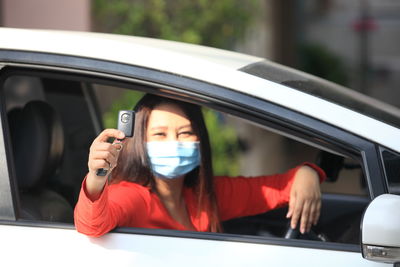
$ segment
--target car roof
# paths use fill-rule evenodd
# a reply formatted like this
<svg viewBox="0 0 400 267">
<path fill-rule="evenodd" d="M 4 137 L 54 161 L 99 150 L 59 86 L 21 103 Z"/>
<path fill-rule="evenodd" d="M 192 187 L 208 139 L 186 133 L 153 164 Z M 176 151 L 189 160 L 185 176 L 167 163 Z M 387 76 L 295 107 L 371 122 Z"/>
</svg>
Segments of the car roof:
<svg viewBox="0 0 400 267">
<path fill-rule="evenodd" d="M 5 50 L 30 51 L 97 59 L 128 64 L 157 70 L 191 78 L 218 85 L 266 100 L 289 108 L 347 130 L 400 152 L 400 133 L 399 129 L 400 113 L 398 109 L 348 89 L 310 75 L 266 60 L 262 58 L 214 48 L 165 40 L 100 33 L 0 28 L 0 35 L 2 39 L 0 49 Z M 381 117 L 383 113 L 389 121 Z M 364 112 L 369 109 L 375 112 Z M 381 129 L 378 134 L 377 129 Z"/>
<path fill-rule="evenodd" d="M 174 57 L 180 58 L 187 57 L 193 60 L 200 60 L 210 62 L 230 68 L 237 69 L 248 64 L 263 60 L 262 58 L 257 57 L 220 49 L 186 43 L 142 37 L 102 33 L 52 30 L 37 30 L 5 28 L 0 28 L 0 32 L 3 37 L 0 46 L 2 48 L 51 53 L 102 59 L 149 67 L 149 68 L 162 69 L 166 63 L 171 68 L 170 64 L 175 62 Z"/>
</svg>

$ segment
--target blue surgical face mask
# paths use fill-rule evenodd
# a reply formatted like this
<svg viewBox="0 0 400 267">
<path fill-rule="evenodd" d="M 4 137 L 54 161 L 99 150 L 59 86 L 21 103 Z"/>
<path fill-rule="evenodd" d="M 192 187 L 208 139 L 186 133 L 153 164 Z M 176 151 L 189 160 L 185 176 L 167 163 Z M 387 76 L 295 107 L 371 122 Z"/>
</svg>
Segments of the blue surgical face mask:
<svg viewBox="0 0 400 267">
<path fill-rule="evenodd" d="M 150 160 L 152 172 L 158 177 L 168 179 L 178 178 L 190 172 L 200 164 L 200 155 L 199 142 L 188 142 L 166 141 L 161 141 L 157 142 L 147 142 L 147 152 Z"/>
</svg>

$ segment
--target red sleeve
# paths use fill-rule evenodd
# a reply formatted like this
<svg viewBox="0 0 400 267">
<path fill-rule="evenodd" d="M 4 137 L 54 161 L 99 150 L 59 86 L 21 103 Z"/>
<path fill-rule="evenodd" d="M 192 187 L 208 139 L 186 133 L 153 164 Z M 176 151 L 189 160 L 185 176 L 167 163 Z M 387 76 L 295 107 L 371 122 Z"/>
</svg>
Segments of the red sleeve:
<svg viewBox="0 0 400 267">
<path fill-rule="evenodd" d="M 148 202 L 149 198 L 143 190 L 138 190 L 140 186 L 132 183 L 124 182 L 117 184 L 110 185 L 106 184 L 102 193 L 98 199 L 94 201 L 91 201 L 88 196 L 86 190 L 86 178 L 83 182 L 78 201 L 75 207 L 74 216 L 74 220 L 77 231 L 90 236 L 101 236 L 118 226 L 133 226 L 139 224 L 144 220 L 146 220 L 146 214 L 148 214 Z"/>
<path fill-rule="evenodd" d="M 318 174 L 321 182 L 326 178 L 324 171 L 314 164 L 310 163 L 304 163 L 295 168 L 291 169 L 285 173 L 266 176 L 254 177 L 216 177 L 215 184 L 216 195 L 219 214 L 221 221 L 228 220 L 234 218 L 259 214 L 286 205 L 289 201 L 290 191 L 296 172 L 301 166 L 306 165 L 314 169 Z"/>
</svg>

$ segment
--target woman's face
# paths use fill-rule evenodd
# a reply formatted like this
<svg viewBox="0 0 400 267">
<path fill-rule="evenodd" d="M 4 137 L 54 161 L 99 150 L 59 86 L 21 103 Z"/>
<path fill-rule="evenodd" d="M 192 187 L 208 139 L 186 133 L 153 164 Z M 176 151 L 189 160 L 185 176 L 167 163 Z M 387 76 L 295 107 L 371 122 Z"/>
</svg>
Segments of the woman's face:
<svg viewBox="0 0 400 267">
<path fill-rule="evenodd" d="M 150 116 L 148 121 L 146 137 L 147 142 L 156 141 L 182 141 L 180 142 L 198 141 L 198 136 L 194 133 L 190 122 L 183 112 L 177 105 L 165 103 L 157 106 L 151 111 Z"/>
</svg>

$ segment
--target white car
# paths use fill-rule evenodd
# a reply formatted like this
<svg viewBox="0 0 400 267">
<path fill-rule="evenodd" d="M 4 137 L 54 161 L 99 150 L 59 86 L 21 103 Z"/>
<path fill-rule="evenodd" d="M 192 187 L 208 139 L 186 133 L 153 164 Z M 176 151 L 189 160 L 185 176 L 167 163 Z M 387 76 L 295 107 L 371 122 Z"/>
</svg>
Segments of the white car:
<svg viewBox="0 0 400 267">
<path fill-rule="evenodd" d="M 1 101 L 0 156 L 0 261 L 2 266 L 274 266 L 391 266 L 400 261 L 400 114 L 397 109 L 332 83 L 260 58 L 217 49 L 161 40 L 105 34 L 0 28 L 0 83 Z M 279 171 L 291 163 L 278 157 L 279 153 L 293 154 L 291 162 L 314 161 L 326 171 L 328 178 L 322 185 L 322 210 L 319 222 L 308 235 L 290 235 L 284 208 L 258 215 L 224 222 L 224 233 L 206 233 L 157 229 L 118 228 L 100 238 L 91 238 L 77 232 L 73 224 L 73 210 L 83 177 L 86 173 L 88 149 L 93 139 L 104 128 L 101 113 L 111 95 L 142 95 L 145 91 L 190 102 L 221 114 L 238 125 L 237 134 L 246 129 L 251 134 L 241 152 L 242 162 L 248 162 L 241 169 L 243 175 L 253 175 L 255 162 L 248 152 L 266 148 L 267 140 L 275 140 L 268 149 L 264 160 Z"/>
</svg>

